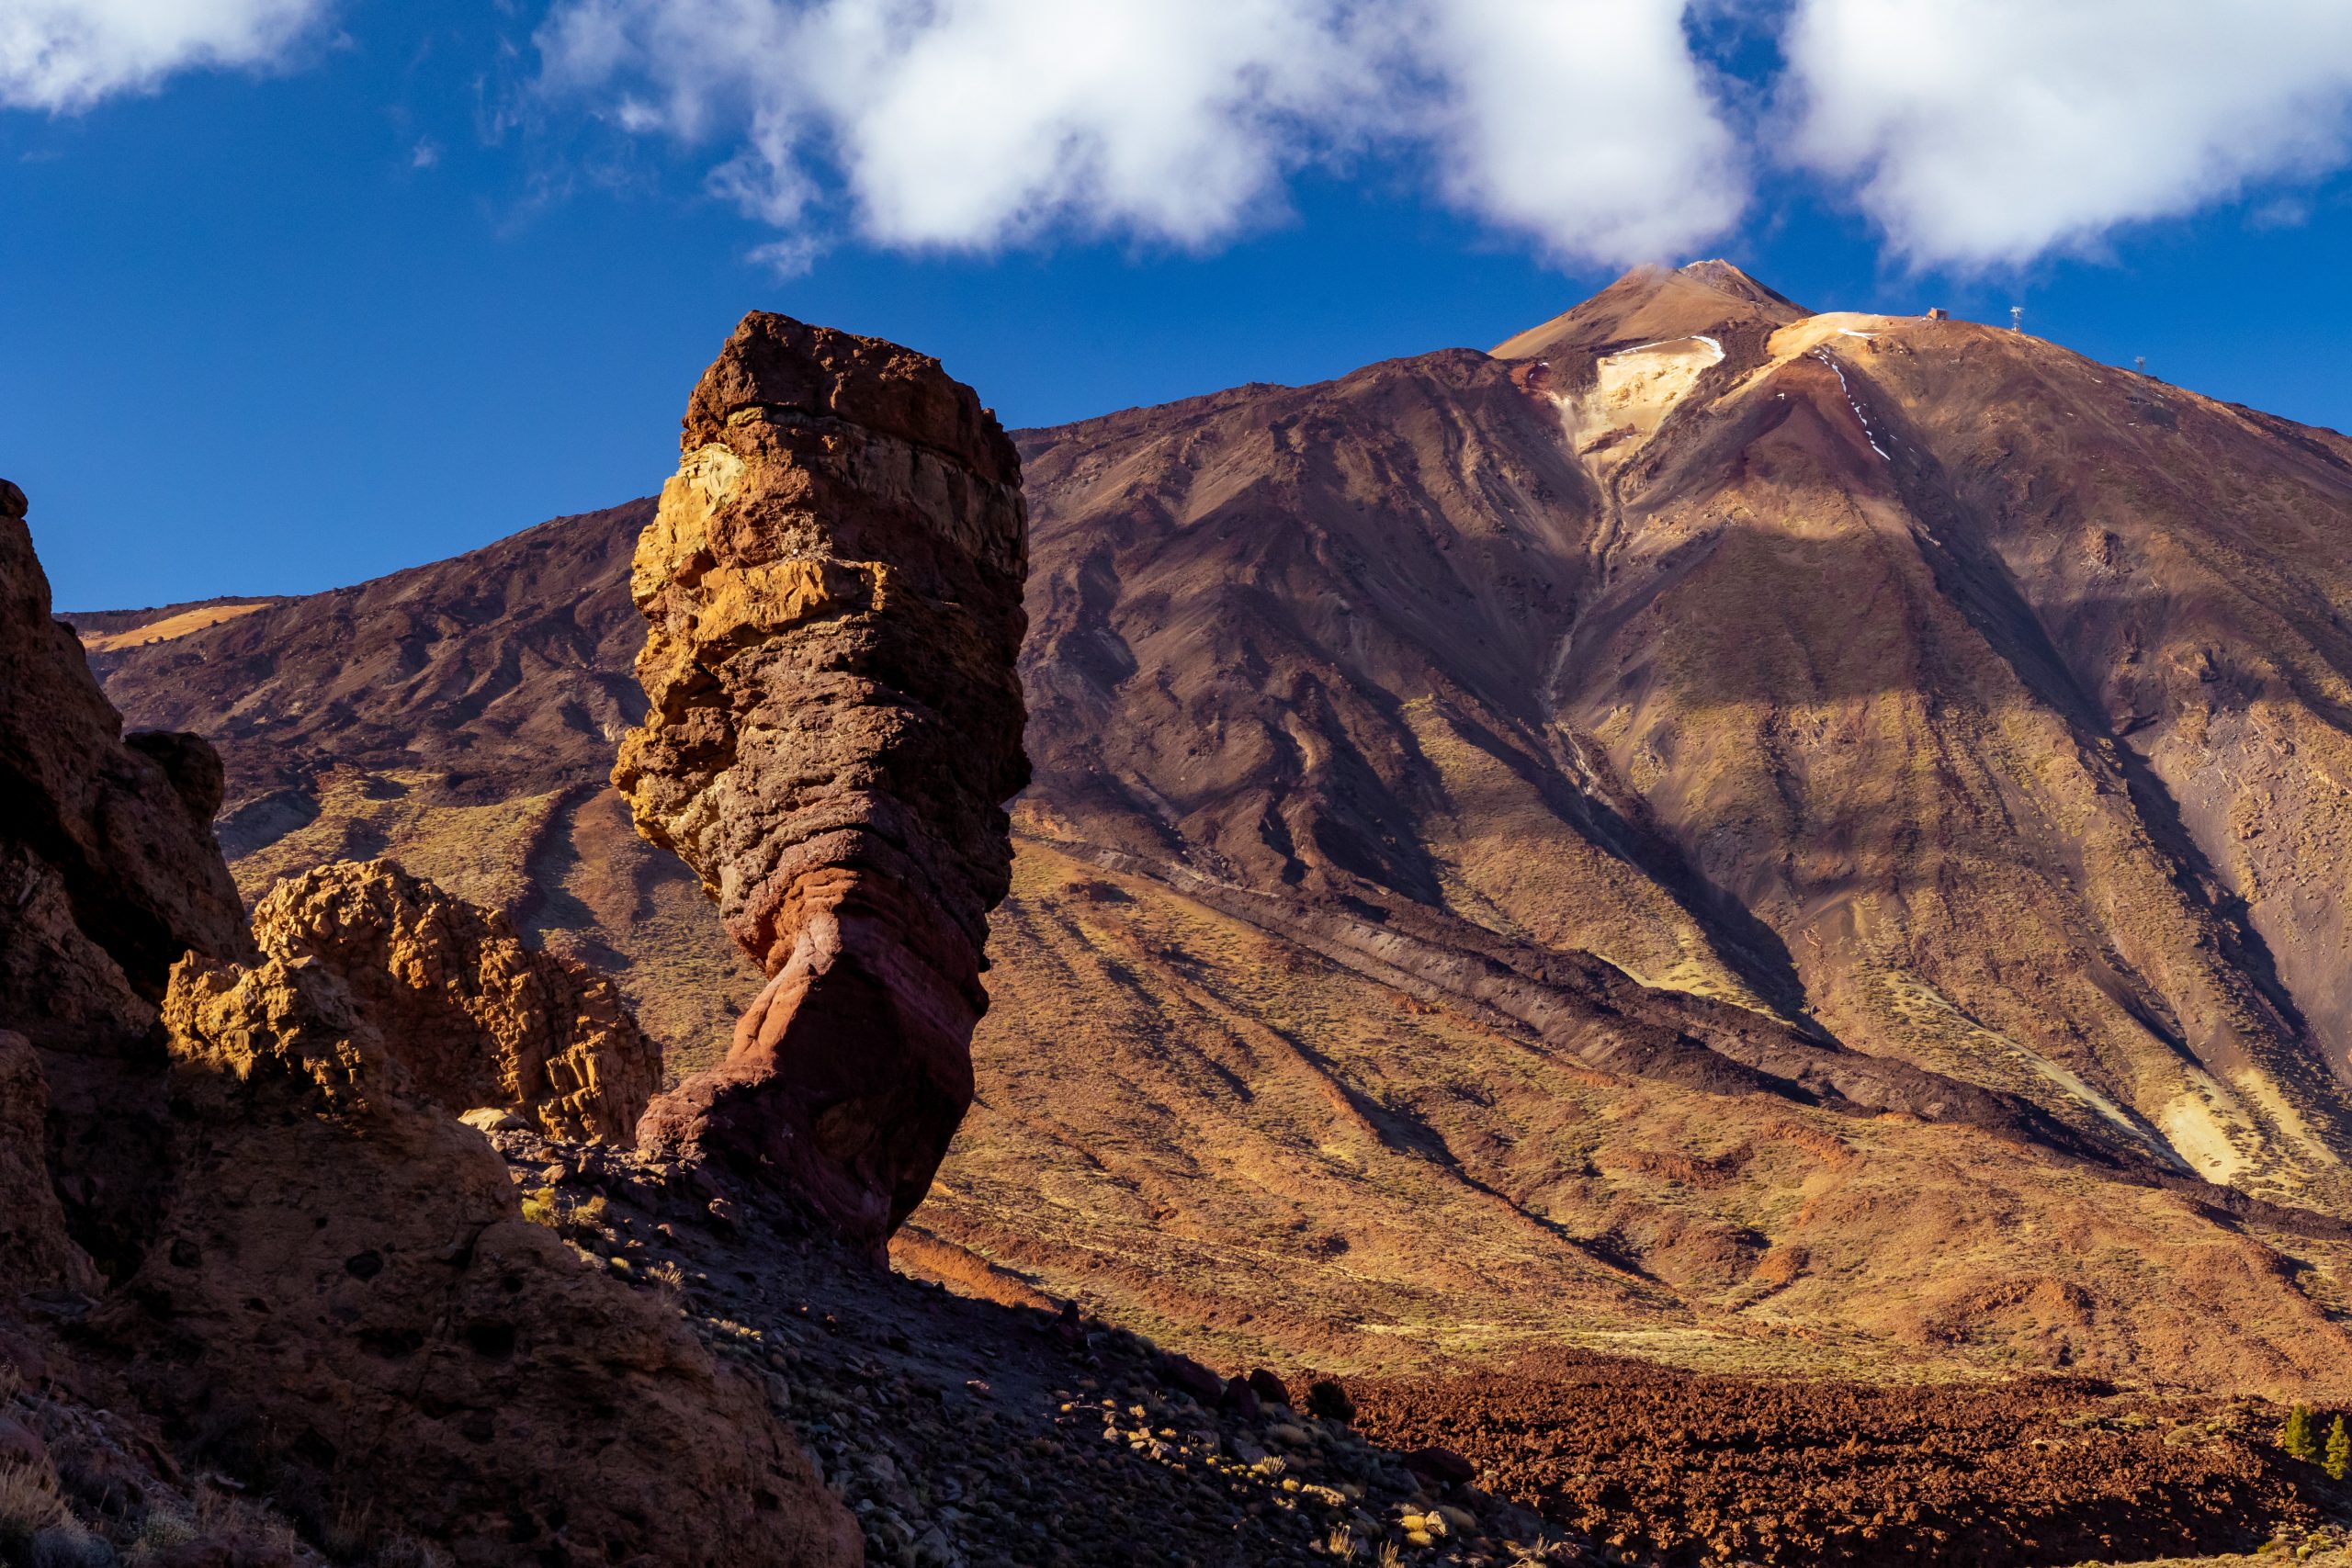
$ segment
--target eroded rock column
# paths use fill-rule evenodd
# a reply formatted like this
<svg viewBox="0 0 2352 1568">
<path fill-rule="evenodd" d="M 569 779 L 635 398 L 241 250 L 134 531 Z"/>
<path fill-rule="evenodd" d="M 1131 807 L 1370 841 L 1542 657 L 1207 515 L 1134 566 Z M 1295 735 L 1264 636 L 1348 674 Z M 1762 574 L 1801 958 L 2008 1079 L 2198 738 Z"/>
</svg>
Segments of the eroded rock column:
<svg viewBox="0 0 2352 1568">
<path fill-rule="evenodd" d="M 988 999 L 980 982 L 988 912 L 1007 891 L 1011 852 L 1003 805 L 1028 779 L 1015 659 L 1025 626 L 1026 522 L 1015 452 L 990 413 L 933 359 L 882 343 L 758 312 L 745 319 L 695 389 L 684 423 L 683 461 L 639 547 L 631 587 L 650 630 L 637 669 L 651 709 L 623 746 L 614 776 L 648 840 L 674 851 L 697 872 L 733 938 L 773 978 L 742 1021 L 725 1063 L 654 1101 L 639 1132 L 650 1148 L 718 1162 L 786 1187 L 848 1236 L 878 1247 L 921 1200 L 972 1096 L 969 1038 Z"/>
</svg>

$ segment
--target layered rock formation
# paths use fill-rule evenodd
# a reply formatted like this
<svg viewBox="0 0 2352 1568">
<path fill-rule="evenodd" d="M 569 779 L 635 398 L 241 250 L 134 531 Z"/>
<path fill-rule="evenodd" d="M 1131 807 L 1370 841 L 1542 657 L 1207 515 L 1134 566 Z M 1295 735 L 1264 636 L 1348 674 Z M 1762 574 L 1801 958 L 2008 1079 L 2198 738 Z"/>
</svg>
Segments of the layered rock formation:
<svg viewBox="0 0 2352 1568">
<path fill-rule="evenodd" d="M 654 1103 L 641 1134 L 651 1145 L 778 1174 L 846 1235 L 877 1244 L 920 1202 L 973 1093 L 968 1042 L 988 998 L 980 982 L 988 912 L 1005 894 L 1011 853 L 1001 804 L 1026 783 L 1023 700 L 1012 665 L 1023 637 L 1026 527 L 1016 456 L 990 414 L 933 360 L 885 343 L 757 313 L 745 319 L 695 391 L 684 422 L 684 459 L 639 547 L 630 588 L 651 629 L 637 667 L 651 709 L 624 744 L 613 775 L 647 839 L 674 851 L 697 872 L 733 938 L 772 978 L 740 1024 L 727 1061 Z"/>
<path fill-rule="evenodd" d="M 455 1114 L 492 1107 L 514 1112 L 552 1135 L 627 1144 L 661 1078 L 661 1057 L 609 981 L 576 960 L 525 947 L 504 918 L 480 909 L 386 861 L 336 863 L 280 882 L 254 908 L 254 931 L 265 953 L 292 964 L 312 959 L 336 976 L 398 1056 L 417 1093 Z"/>
</svg>

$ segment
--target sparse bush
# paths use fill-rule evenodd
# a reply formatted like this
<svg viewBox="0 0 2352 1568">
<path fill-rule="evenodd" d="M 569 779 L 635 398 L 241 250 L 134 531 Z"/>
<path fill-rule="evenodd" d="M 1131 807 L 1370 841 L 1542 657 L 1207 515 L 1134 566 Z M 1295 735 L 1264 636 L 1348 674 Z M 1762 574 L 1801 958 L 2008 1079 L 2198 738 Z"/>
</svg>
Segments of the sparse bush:
<svg viewBox="0 0 2352 1568">
<path fill-rule="evenodd" d="M 437 1547 L 404 1531 L 398 1531 L 380 1540 L 368 1559 L 369 1568 L 449 1568 L 449 1557 Z"/>
<path fill-rule="evenodd" d="M 525 1193 L 521 1202 L 522 1216 L 529 1223 L 554 1229 L 560 1226 L 560 1215 L 556 1203 L 557 1190 L 551 1186 L 542 1186 Z"/>
<path fill-rule="evenodd" d="M 198 1539 L 194 1524 L 184 1516 L 161 1508 L 152 1508 L 141 1520 L 128 1555 L 134 1563 L 150 1555 L 188 1543 Z"/>
<path fill-rule="evenodd" d="M 1356 1539 L 1351 1529 L 1344 1523 L 1332 1527 L 1324 1547 L 1328 1554 L 1343 1562 L 1351 1562 L 1357 1557 L 1358 1548 Z"/>
<path fill-rule="evenodd" d="M 52 1474 L 45 1468 L 21 1463 L 0 1466 L 0 1551 L 18 1560 L 28 1554 L 35 1535 L 70 1522 L 71 1517 Z"/>
<path fill-rule="evenodd" d="M 2307 1405 L 2298 1403 L 2292 1406 L 2279 1438 L 2279 1446 L 2291 1457 L 2308 1462 L 2315 1461 L 2321 1456 L 2315 1413 Z"/>
<path fill-rule="evenodd" d="M 299 1559 L 303 1550 L 300 1536 L 285 1519 L 260 1504 L 225 1493 L 207 1491 L 198 1495 L 196 1531 L 200 1538 L 217 1538 L 258 1551 Z"/>
<path fill-rule="evenodd" d="M 2352 1472 L 2352 1434 L 2347 1434 L 2345 1418 L 2339 1415 L 2333 1420 L 2324 1449 L 2324 1468 L 2331 1479 L 2340 1482 L 2346 1479 L 2348 1472 Z"/>
</svg>

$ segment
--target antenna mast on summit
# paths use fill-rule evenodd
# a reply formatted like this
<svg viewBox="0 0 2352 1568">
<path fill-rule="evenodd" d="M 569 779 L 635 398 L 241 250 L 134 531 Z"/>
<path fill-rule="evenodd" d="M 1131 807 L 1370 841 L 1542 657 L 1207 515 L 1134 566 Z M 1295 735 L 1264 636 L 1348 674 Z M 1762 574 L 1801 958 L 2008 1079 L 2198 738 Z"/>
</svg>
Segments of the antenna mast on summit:
<svg viewBox="0 0 2352 1568">
<path fill-rule="evenodd" d="M 2012 319 L 2012 331 L 2021 333 L 2024 309 L 2021 305 L 2013 305 L 2010 309 Z"/>
</svg>

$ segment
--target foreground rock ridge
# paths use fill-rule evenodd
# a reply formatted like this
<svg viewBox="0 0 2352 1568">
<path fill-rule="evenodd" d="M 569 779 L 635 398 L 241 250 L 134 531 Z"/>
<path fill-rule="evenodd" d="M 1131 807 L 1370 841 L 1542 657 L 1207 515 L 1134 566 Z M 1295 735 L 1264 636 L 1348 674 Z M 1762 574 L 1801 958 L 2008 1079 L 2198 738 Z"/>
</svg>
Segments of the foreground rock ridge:
<svg viewBox="0 0 2352 1568">
<path fill-rule="evenodd" d="M 847 1236 L 878 1246 L 921 1201 L 974 1093 L 968 1043 L 989 999 L 981 983 L 989 912 L 1007 892 L 1011 851 L 1003 806 L 1028 780 L 1015 660 L 1025 626 L 1026 519 L 1014 449 L 975 395 L 928 358 L 886 343 L 756 312 L 741 324 L 693 394 L 682 434 L 683 461 L 639 544 L 629 586 L 650 628 L 636 667 L 649 704 L 644 722 L 625 739 L 612 775 L 642 833 L 694 867 L 734 941 L 771 978 L 739 1024 L 727 1059 L 654 1102 L 639 1131 L 650 1148 L 777 1177 Z"/>
<path fill-rule="evenodd" d="M 358 1000 L 314 957 L 227 965 L 190 956 L 175 969 L 164 1010 L 175 1069 L 178 1125 L 164 1234 L 142 1271 L 92 1312 L 85 1329 L 117 1357 L 145 1409 L 244 1461 L 278 1497 L 403 1523 L 468 1563 L 505 1564 L 522 1551 L 544 1560 L 831 1565 L 859 1561 L 855 1530 L 754 1385 L 723 1371 L 662 1303 L 612 1280 L 524 1216 L 506 1168 L 479 1134 L 425 1099 Z"/>
<path fill-rule="evenodd" d="M 157 1156 L 165 1135 L 164 1055 L 155 1044 L 157 1012 L 173 963 L 189 950 L 232 958 L 251 949 L 237 893 L 210 836 L 209 820 L 221 805 L 223 769 L 208 742 L 177 731 L 124 735 L 122 722 L 94 681 L 73 633 L 51 619 L 49 583 L 33 551 L 23 491 L 0 482 L 0 1028 L 20 1037 L 36 1055 L 12 1052 L 17 1095 L 39 1095 L 49 1153 L 63 1168 L 55 1189 L 76 1243 L 111 1269 L 135 1263 L 149 1237 Z M 58 1278 L 78 1273 L 52 1235 L 31 1254 L 0 1265 L 0 1280 L 13 1268 Z"/>
<path fill-rule="evenodd" d="M 0 1541 L 13 1562 L 113 1562 L 91 1526 L 187 1549 L 153 1561 L 280 1568 L 410 1543 L 411 1561 L 492 1566 L 518 1562 L 843 1568 L 861 1560 L 857 1530 L 755 1385 L 719 1366 L 670 1309 L 615 1280 L 525 1216 L 507 1168 L 480 1134 L 431 1100 L 451 1078 L 449 1017 L 468 998 L 499 998 L 472 1041 L 493 1077 L 548 1040 L 595 1029 L 608 1049 L 627 1014 L 597 1008 L 595 986 L 514 952 L 502 931 L 384 866 L 334 869 L 270 901 L 258 954 L 207 824 L 221 802 L 221 768 L 206 743 L 187 734 L 130 737 L 95 686 L 71 630 L 54 622 L 17 491 L 0 486 L 0 786 L 8 807 L 0 832 L 16 918 L 0 923 L 0 1463 L 9 1487 Z M 537 1100 L 543 1124 L 583 1132 L 607 1101 L 559 1094 Z M 582 1014 L 531 1033 L 513 1010 L 560 995 Z M 650 1082 L 610 1102 L 625 1118 Z"/>
</svg>

